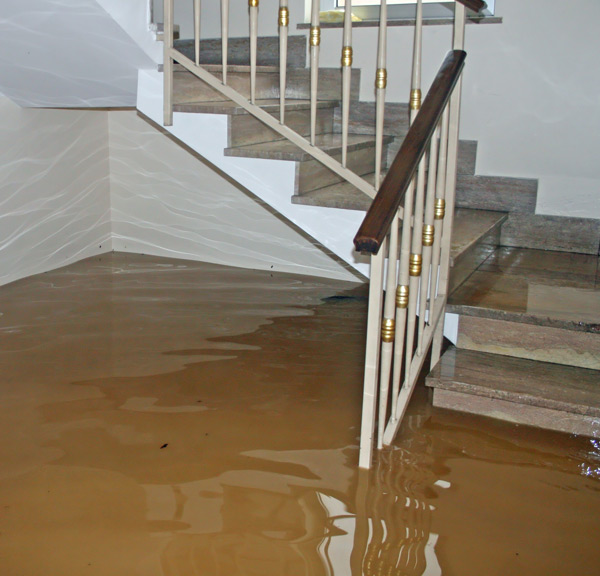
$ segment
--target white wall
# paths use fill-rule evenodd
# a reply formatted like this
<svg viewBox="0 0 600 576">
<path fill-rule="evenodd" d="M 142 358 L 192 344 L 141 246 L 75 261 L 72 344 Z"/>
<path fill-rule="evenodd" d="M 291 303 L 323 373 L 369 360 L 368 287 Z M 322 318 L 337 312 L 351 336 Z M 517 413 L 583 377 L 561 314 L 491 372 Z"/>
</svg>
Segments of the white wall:
<svg viewBox="0 0 600 576">
<path fill-rule="evenodd" d="M 0 226 L 0 285 L 34 274 L 62 266 L 83 258 L 111 250 L 109 197 L 107 112 L 22 109 L 0 94 Z"/>
<path fill-rule="evenodd" d="M 600 144 L 600 66 L 597 55 L 600 50 L 600 36 L 597 32 L 597 24 L 600 19 L 600 2 L 596 0 L 580 0 L 576 3 L 542 0 L 502 0 L 496 4 L 496 14 L 504 19 L 503 24 L 467 26 L 467 46 L 468 56 L 465 75 L 462 138 L 479 140 L 477 171 L 482 174 L 540 178 L 537 213 L 600 218 L 600 164 L 596 159 Z M 411 28 L 395 27 L 388 31 L 388 56 L 395 63 L 404 62 L 401 73 L 389 65 L 388 101 L 407 101 L 412 35 Z M 373 66 L 378 35 L 376 28 L 356 28 L 353 34 L 355 66 L 363 69 L 361 96 L 362 100 L 373 100 Z M 424 85 L 429 84 L 450 44 L 451 31 L 448 26 L 424 28 Z M 322 33 L 321 63 L 325 66 L 340 66 L 341 30 L 324 29 Z M 260 4 L 259 29 L 261 35 L 276 35 L 277 0 L 262 0 Z M 202 31 L 205 37 L 217 36 L 220 29 L 218 3 L 204 2 Z M 248 16 L 245 8 L 231 11 L 230 36 L 247 35 Z M 192 4 L 186 0 L 177 0 L 176 21 L 182 28 L 182 37 L 191 35 L 191 17 L 186 12 Z M 299 34 L 296 24 L 304 18 L 305 0 L 290 0 L 291 34 Z"/>
<path fill-rule="evenodd" d="M 131 111 L 109 113 L 110 138 L 111 203 L 113 230 L 113 246 L 115 250 L 191 259 L 243 267 L 314 275 L 353 280 L 354 276 L 310 241 L 278 217 L 264 204 L 251 197 Z"/>
</svg>

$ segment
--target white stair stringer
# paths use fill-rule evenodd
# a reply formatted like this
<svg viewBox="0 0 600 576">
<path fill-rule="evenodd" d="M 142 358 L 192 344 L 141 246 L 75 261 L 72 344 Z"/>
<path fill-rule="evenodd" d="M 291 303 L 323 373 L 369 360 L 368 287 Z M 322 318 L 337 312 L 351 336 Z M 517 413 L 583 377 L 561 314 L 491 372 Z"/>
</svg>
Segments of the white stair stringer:
<svg viewBox="0 0 600 576">
<path fill-rule="evenodd" d="M 239 183 L 352 267 L 365 277 L 369 275 L 368 259 L 355 252 L 353 248 L 353 238 L 364 216 L 365 212 L 340 209 L 298 205 L 292 204 L 291 199 L 294 192 L 295 163 L 290 161 L 228 157 L 223 154 L 227 144 L 227 115 L 173 113 L 173 125 L 165 128 L 170 133 Z M 163 124 L 163 74 L 157 71 L 142 70 L 139 74 L 137 108 L 146 116 L 159 125 Z"/>
</svg>

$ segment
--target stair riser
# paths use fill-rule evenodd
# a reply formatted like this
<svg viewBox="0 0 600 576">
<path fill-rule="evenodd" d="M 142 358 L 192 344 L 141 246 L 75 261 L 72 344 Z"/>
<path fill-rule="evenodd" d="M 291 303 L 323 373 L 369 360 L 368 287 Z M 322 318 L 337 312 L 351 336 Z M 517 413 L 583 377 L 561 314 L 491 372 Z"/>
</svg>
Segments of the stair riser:
<svg viewBox="0 0 600 576">
<path fill-rule="evenodd" d="M 250 115 L 238 115 L 230 117 L 229 123 L 228 142 L 230 147 L 241 146 L 284 139 L 281 135 Z M 310 132 L 310 110 L 292 110 L 285 113 L 285 125 L 304 136 L 308 136 Z M 317 109 L 316 128 L 316 134 L 331 132 L 333 123 L 333 108 Z M 271 114 L 279 119 L 279 112 Z"/>
<path fill-rule="evenodd" d="M 199 101 L 219 101 L 227 99 L 221 93 L 211 88 L 190 72 L 178 71 L 174 73 L 174 103 L 181 103 Z M 338 70 L 325 69 L 320 71 L 319 79 L 318 100 L 341 100 L 341 76 Z M 291 71 L 288 75 L 286 85 L 286 98 L 295 99 L 310 99 L 310 71 L 305 69 Z M 262 72 L 256 74 L 256 99 L 262 99 L 279 98 L 279 74 L 272 72 Z M 227 76 L 228 85 L 246 97 L 250 99 L 250 78 L 248 72 L 229 72 Z M 351 99 L 357 100 L 359 93 L 360 76 L 358 72 L 353 75 Z M 217 78 L 223 78 L 220 72 L 214 72 Z"/>
<path fill-rule="evenodd" d="M 174 104 L 198 101 L 226 101 L 227 98 L 192 74 L 188 72 L 175 72 L 174 77 Z M 262 73 L 256 75 L 256 99 L 265 99 L 279 98 L 279 84 L 278 75 L 273 73 Z M 250 98 L 250 83 L 249 74 L 242 72 L 227 74 L 227 82 L 230 87 L 242 94 L 245 98 Z M 221 73 L 215 73 L 216 78 L 222 78 Z"/>
<path fill-rule="evenodd" d="M 435 389 L 433 395 L 433 405 L 437 407 L 486 416 L 507 421 L 546 429 L 592 437 L 597 437 L 599 433 L 598 426 L 598 418 L 540 407 L 520 404 L 512 402 L 442 389 Z"/>
<path fill-rule="evenodd" d="M 477 142 L 473 141 L 460 141 L 459 144 L 458 157 L 457 174 L 464 175 L 474 175 L 475 171 L 477 150 Z M 403 142 L 403 137 L 398 137 L 393 143 L 389 145 L 387 159 L 388 165 L 391 165 Z M 428 171 L 428 164 L 426 167 L 426 171 Z"/>
<path fill-rule="evenodd" d="M 340 177 L 315 160 L 310 160 L 296 164 L 295 194 L 297 195 L 342 181 Z M 366 148 L 349 152 L 347 158 L 347 167 L 351 170 L 360 175 L 368 174 L 374 171 L 374 148 L 368 147 Z M 341 161 L 341 153 L 333 156 L 336 160 Z"/>
<path fill-rule="evenodd" d="M 262 66 L 279 66 L 279 37 L 258 37 L 257 42 L 257 65 Z M 288 40 L 288 67 L 306 67 L 306 53 L 307 37 L 303 35 L 289 35 Z M 250 55 L 248 36 L 243 38 L 228 38 L 228 65 L 249 65 Z M 221 43 L 221 38 L 202 39 L 200 46 L 200 64 L 221 64 L 222 60 Z M 175 43 L 175 47 L 189 58 L 194 60 L 194 49 L 193 40 L 182 40 Z"/>
<path fill-rule="evenodd" d="M 538 181 L 533 179 L 470 175 L 458 172 L 456 204 L 457 207 L 510 212 L 534 213 L 536 205 Z"/>
<path fill-rule="evenodd" d="M 342 77 L 341 70 L 331 69 L 322 69 L 319 71 L 317 100 L 341 100 L 342 90 Z M 287 77 L 286 96 L 291 98 L 304 99 L 310 99 L 310 69 L 293 69 L 288 71 Z M 351 92 L 350 97 L 351 101 L 358 102 L 360 87 L 360 70 L 353 68 L 351 79 Z"/>
<path fill-rule="evenodd" d="M 600 370 L 600 339 L 597 334 L 544 326 L 469 316 L 460 316 L 457 347 L 465 349 L 486 352 L 559 364 Z"/>
</svg>

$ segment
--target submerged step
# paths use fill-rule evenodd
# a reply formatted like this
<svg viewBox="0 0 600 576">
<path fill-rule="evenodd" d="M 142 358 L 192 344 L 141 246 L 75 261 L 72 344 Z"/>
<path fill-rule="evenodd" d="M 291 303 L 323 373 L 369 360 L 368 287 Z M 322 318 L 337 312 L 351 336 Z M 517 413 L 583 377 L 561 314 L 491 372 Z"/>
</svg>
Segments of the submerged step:
<svg viewBox="0 0 600 576">
<path fill-rule="evenodd" d="M 502 247 L 496 250 L 449 298 L 447 310 L 460 315 L 458 345 L 462 348 L 595 369 L 600 369 L 600 287 L 597 281 L 598 256 Z"/>
<path fill-rule="evenodd" d="M 600 436 L 600 375 L 598 371 L 460 349 L 450 347 L 426 380 L 426 385 L 434 389 L 434 406 L 477 414 L 548 429 L 596 437 Z"/>
</svg>

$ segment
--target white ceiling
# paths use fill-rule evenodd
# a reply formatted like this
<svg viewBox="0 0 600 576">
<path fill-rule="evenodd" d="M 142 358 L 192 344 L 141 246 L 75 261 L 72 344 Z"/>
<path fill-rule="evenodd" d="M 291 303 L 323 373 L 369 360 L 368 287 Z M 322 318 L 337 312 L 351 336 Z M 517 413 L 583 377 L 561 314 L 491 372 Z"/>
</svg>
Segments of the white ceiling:
<svg viewBox="0 0 600 576">
<path fill-rule="evenodd" d="M 3 0 L 0 15 L 0 91 L 19 105 L 25 107 L 120 107 L 135 106 L 136 100 L 138 70 L 153 68 L 157 65 L 96 0 Z"/>
</svg>

